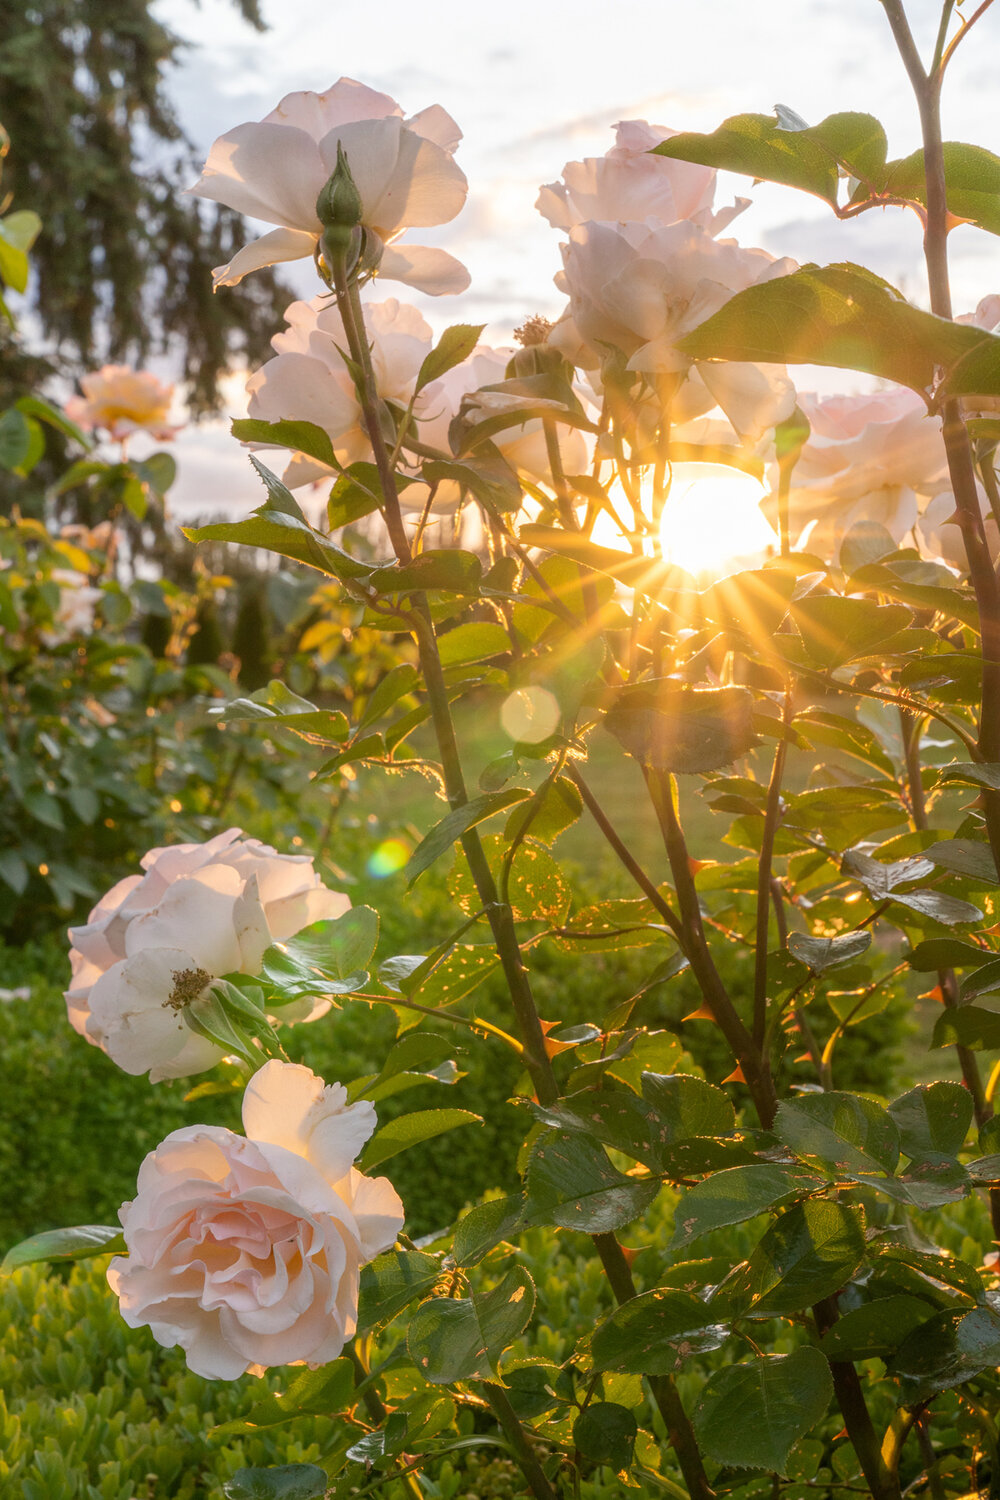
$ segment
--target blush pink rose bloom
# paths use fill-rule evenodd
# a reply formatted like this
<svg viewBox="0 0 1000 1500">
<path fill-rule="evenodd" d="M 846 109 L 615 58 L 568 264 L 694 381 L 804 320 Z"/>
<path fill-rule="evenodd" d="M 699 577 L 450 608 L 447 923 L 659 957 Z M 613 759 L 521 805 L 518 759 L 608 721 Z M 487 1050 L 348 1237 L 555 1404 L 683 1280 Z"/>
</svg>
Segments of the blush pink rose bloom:
<svg viewBox="0 0 1000 1500">
<path fill-rule="evenodd" d="M 124 878 L 100 900 L 84 926 L 70 928 L 72 981 L 65 995 L 69 1019 L 75 1030 L 131 1075 L 149 1072 L 151 1082 L 194 1074 L 215 1066 L 224 1050 L 187 1026 L 183 1007 L 208 989 L 212 981 L 228 973 L 257 974 L 266 948 L 316 922 L 341 916 L 350 906 L 349 898 L 324 886 L 309 856 L 287 856 L 232 829 L 203 844 L 183 844 L 152 850 L 140 861 L 146 874 Z M 317 996 L 282 1008 L 283 1021 L 314 1020 L 329 1009 L 329 1002 Z"/>
<path fill-rule="evenodd" d="M 740 434 L 754 441 L 792 412 L 795 392 L 782 366 L 724 362 L 695 364 L 677 349 L 679 340 L 718 310 L 735 293 L 795 271 L 795 261 L 777 260 L 762 249 L 745 249 L 733 240 L 715 240 L 708 230 L 691 221 L 664 225 L 651 221 L 618 223 L 588 222 L 575 226 L 562 250 L 564 268 L 555 282 L 570 298 L 569 308 L 550 335 L 549 342 L 562 350 L 571 361 L 585 368 L 598 368 L 608 345 L 624 353 L 630 370 L 650 376 L 679 375 L 685 378 L 677 398 L 676 421 L 688 421 L 718 406 Z"/>
<path fill-rule="evenodd" d="M 136 1197 L 119 1211 L 129 1256 L 113 1258 L 106 1274 L 129 1327 L 148 1327 L 161 1346 L 183 1348 L 190 1370 L 204 1378 L 228 1380 L 277 1365 L 307 1363 L 316 1367 L 336 1359 L 357 1328 L 360 1267 L 393 1245 L 404 1220 L 403 1205 L 387 1179 L 366 1177 L 351 1165 L 378 1123 L 371 1102 L 349 1104 L 342 1084 L 328 1086 L 304 1066 L 270 1060 L 249 1082 L 243 1100 L 244 1137 L 222 1127 L 195 1125 L 174 1131 L 145 1159 L 139 1171 Z"/>
<path fill-rule="evenodd" d="M 565 164 L 561 182 L 543 185 L 535 206 L 554 228 L 568 231 L 587 221 L 621 222 L 654 220 L 664 225 L 688 219 L 716 235 L 751 204 L 749 199 L 741 198 L 729 209 L 713 212 L 717 175 L 713 168 L 649 154 L 657 144 L 679 133 L 667 127 L 632 119 L 615 125 L 616 143 L 604 156 Z"/>
<path fill-rule="evenodd" d="M 307 420 L 322 428 L 330 437 L 338 461 L 344 465 L 373 457 L 354 386 L 340 353 L 347 341 L 339 309 L 328 296 L 321 295 L 309 302 L 294 302 L 286 311 L 287 328 L 271 339 L 276 353 L 247 382 L 249 417 L 266 421 Z M 431 328 L 417 308 L 390 298 L 384 302 L 362 305 L 377 388 L 383 398 L 404 409 L 409 405 L 421 365 L 435 342 Z M 513 349 L 495 349 L 481 344 L 460 364 L 419 391 L 413 413 L 421 443 L 450 455 L 448 428 L 467 397 L 481 386 L 502 382 Z M 549 479 L 548 458 L 541 421 L 532 420 L 496 434 L 494 441 L 513 468 L 543 483 Z M 290 488 L 335 476 L 335 471 L 307 454 L 295 453 L 281 476 Z M 566 473 L 580 473 L 587 465 L 587 448 L 579 431 L 560 428 L 560 444 Z M 399 493 L 403 511 L 422 512 L 429 495 L 428 485 L 417 478 Z M 461 499 L 457 484 L 447 480 L 437 488 L 431 507 L 438 513 L 453 510 Z"/>
<path fill-rule="evenodd" d="M 342 78 L 324 93 L 302 92 L 287 95 L 263 121 L 241 125 L 221 136 L 212 146 L 201 177 L 189 192 L 224 204 L 252 218 L 279 226 L 241 249 L 228 264 L 213 271 L 215 287 L 236 284 L 251 271 L 280 262 L 313 256 L 323 229 L 315 211 L 318 195 L 337 165 L 337 144 L 342 146 L 362 201 L 362 223 L 386 245 L 378 274 L 435 295 L 464 291 L 470 282 L 466 268 L 442 249 L 395 243 L 408 229 L 441 225 L 453 219 L 463 207 L 468 189 L 467 179 L 452 157 L 462 132 L 443 108 L 434 105 L 405 121 L 395 100 L 352 79 Z"/>
<path fill-rule="evenodd" d="M 166 384 L 149 372 L 136 371 L 125 365 L 105 365 L 101 370 L 84 375 L 80 382 L 84 396 L 72 396 L 64 407 L 70 420 L 86 430 L 103 427 L 116 442 L 125 439 L 137 432 L 145 432 L 160 441 L 173 439 L 179 428 L 167 422 L 175 386 Z"/>
</svg>

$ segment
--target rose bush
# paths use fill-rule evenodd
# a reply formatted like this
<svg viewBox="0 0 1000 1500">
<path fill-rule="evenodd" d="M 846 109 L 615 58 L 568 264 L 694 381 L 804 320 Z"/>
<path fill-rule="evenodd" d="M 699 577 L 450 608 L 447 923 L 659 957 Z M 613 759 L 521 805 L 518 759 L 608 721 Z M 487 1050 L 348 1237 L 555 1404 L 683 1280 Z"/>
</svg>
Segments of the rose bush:
<svg viewBox="0 0 1000 1500">
<path fill-rule="evenodd" d="M 149 1071 L 151 1082 L 201 1072 L 218 1062 L 226 1050 L 186 1025 L 185 1007 L 209 991 L 212 981 L 227 973 L 256 974 L 266 949 L 317 921 L 341 916 L 350 906 L 349 898 L 324 886 L 308 856 L 284 855 L 232 828 L 201 845 L 189 844 L 151 850 L 141 862 L 146 874 L 120 880 L 92 910 L 87 925 L 70 929 L 72 982 L 65 995 L 70 1020 L 77 1032 L 133 1075 Z M 285 1012 L 285 1020 L 314 1019 L 330 1008 L 328 999 L 304 1001 Z"/>
<path fill-rule="evenodd" d="M 315 200 L 336 166 L 338 145 L 344 149 L 362 201 L 362 222 L 385 246 L 379 268 L 380 274 L 434 295 L 463 291 L 469 275 L 456 259 L 441 249 L 395 243 L 410 228 L 431 227 L 451 221 L 464 206 L 468 182 L 452 156 L 462 136 L 451 117 L 438 105 L 405 120 L 396 101 L 351 79 L 343 78 L 323 93 L 291 93 L 261 122 L 244 124 L 220 137 L 211 149 L 201 177 L 189 191 L 279 227 L 241 249 L 228 264 L 214 271 L 216 287 L 236 284 L 251 271 L 280 262 L 314 255 L 322 230 Z"/>
<path fill-rule="evenodd" d="M 107 1277 L 130 1327 L 149 1327 L 160 1344 L 181 1346 L 193 1372 L 213 1379 L 233 1379 L 250 1369 L 258 1373 L 273 1365 L 307 1362 L 316 1365 L 335 1360 L 356 1328 L 360 1268 L 392 1244 L 403 1224 L 403 1206 L 386 1178 L 366 1178 L 352 1164 L 377 1124 L 375 1110 L 368 1101 L 348 1105 L 343 1085 L 326 1086 L 307 1068 L 272 1060 L 253 1077 L 243 1098 L 244 1137 L 221 1127 L 195 1125 L 173 1132 L 146 1158 L 139 1173 L 136 1197 L 120 1211 L 129 1256 L 112 1260 Z"/>
</svg>

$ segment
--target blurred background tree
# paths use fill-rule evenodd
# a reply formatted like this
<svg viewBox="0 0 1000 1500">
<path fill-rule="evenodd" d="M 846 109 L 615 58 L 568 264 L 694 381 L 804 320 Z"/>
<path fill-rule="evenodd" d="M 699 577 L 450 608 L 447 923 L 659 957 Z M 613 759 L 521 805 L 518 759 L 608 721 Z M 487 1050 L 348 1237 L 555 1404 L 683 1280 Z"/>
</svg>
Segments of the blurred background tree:
<svg viewBox="0 0 1000 1500">
<path fill-rule="evenodd" d="M 217 408 L 220 378 L 234 360 L 252 363 L 265 356 L 270 335 L 291 295 L 267 272 L 238 291 L 211 292 L 211 267 L 226 262 L 247 237 L 240 214 L 178 193 L 194 179 L 201 160 L 177 121 L 166 90 L 166 79 L 185 42 L 153 16 L 151 0 L 8 0 L 0 9 L 0 117 L 12 141 L 4 172 L 4 197 L 39 214 L 44 226 L 33 252 L 32 312 L 42 338 L 59 354 L 61 370 L 79 373 L 107 360 L 136 363 L 168 350 L 178 365 L 193 414 Z M 30 351 L 14 346 L 8 329 L 0 328 L 0 402 L 36 383 L 43 371 Z M 257 0 L 234 0 L 249 26 L 264 29 Z"/>
</svg>

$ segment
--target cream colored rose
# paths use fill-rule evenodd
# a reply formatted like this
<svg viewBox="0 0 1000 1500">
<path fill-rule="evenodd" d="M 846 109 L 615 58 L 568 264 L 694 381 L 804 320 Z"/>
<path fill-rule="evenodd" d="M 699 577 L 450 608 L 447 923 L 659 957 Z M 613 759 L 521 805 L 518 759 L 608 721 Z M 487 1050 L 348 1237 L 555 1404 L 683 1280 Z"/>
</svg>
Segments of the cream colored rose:
<svg viewBox="0 0 1000 1500">
<path fill-rule="evenodd" d="M 172 1132 L 144 1161 L 139 1172 L 136 1197 L 119 1211 L 129 1255 L 112 1259 L 107 1277 L 129 1327 L 148 1327 L 160 1345 L 183 1347 L 190 1370 L 208 1379 L 230 1379 L 281 1364 L 323 1364 L 336 1359 L 356 1330 L 360 1268 L 393 1244 L 404 1220 L 403 1206 L 387 1178 L 366 1178 L 351 1165 L 377 1124 L 374 1107 L 366 1101 L 348 1105 L 343 1085 L 327 1086 L 306 1067 L 271 1060 L 250 1081 L 243 1100 L 244 1137 L 222 1127 L 196 1125 Z"/>
<path fill-rule="evenodd" d="M 564 269 L 555 282 L 570 297 L 570 306 L 548 340 L 583 368 L 599 368 L 610 347 L 624 353 L 629 369 L 651 377 L 675 375 L 685 379 L 678 396 L 677 420 L 686 422 L 718 405 L 739 432 L 753 441 L 792 412 L 795 391 L 781 366 L 721 362 L 693 364 L 676 346 L 680 340 L 724 305 L 734 293 L 796 270 L 792 260 L 776 260 L 762 249 L 745 249 L 732 240 L 715 240 L 706 228 L 689 221 L 664 226 L 652 221 L 616 223 L 589 222 L 574 227 L 562 249 Z"/>
<path fill-rule="evenodd" d="M 150 372 L 140 372 L 123 365 L 106 365 L 101 370 L 83 376 L 80 382 L 84 395 L 71 397 L 64 408 L 69 419 L 87 430 L 103 427 L 114 440 L 122 440 L 137 432 L 146 432 L 158 440 L 170 440 L 179 429 L 167 421 L 175 387 L 162 382 Z"/>
<path fill-rule="evenodd" d="M 535 206 L 554 228 L 569 230 L 588 221 L 622 222 L 655 220 L 664 225 L 690 219 L 715 236 L 750 205 L 750 199 L 739 199 L 730 209 L 712 212 L 717 175 L 713 168 L 650 154 L 656 145 L 678 133 L 669 128 L 635 120 L 618 123 L 615 144 L 604 156 L 565 164 L 561 182 L 543 185 Z"/>
<path fill-rule="evenodd" d="M 208 990 L 212 981 L 228 973 L 257 974 L 266 948 L 317 921 L 338 917 L 351 906 L 347 896 L 324 887 L 308 856 L 287 856 L 232 829 L 203 844 L 184 844 L 151 850 L 141 862 L 146 874 L 122 879 L 92 910 L 87 925 L 70 929 L 72 982 L 65 996 L 71 1025 L 130 1074 L 149 1072 L 151 1082 L 198 1073 L 215 1065 L 223 1050 L 189 1028 L 184 1017 L 185 1006 Z M 316 1019 L 329 1009 L 329 1001 L 311 998 L 282 1008 L 281 1018 L 287 1022 Z"/>
<path fill-rule="evenodd" d="M 215 141 L 200 179 L 190 190 L 193 194 L 218 201 L 255 219 L 280 226 L 240 250 L 228 264 L 214 270 L 215 286 L 232 285 L 257 268 L 314 255 L 321 232 L 315 201 L 336 166 L 338 143 L 342 146 L 362 201 L 362 223 L 386 245 L 378 274 L 434 295 L 464 291 L 470 281 L 466 269 L 442 249 L 394 243 L 408 229 L 446 224 L 463 208 L 468 182 L 452 157 L 462 134 L 445 110 L 435 105 L 405 121 L 396 101 L 351 79 L 342 78 L 324 93 L 303 92 L 287 95 L 263 121 L 238 126 Z"/>
<path fill-rule="evenodd" d="M 41 638 L 47 646 L 53 647 L 77 635 L 88 634 L 93 630 L 96 605 L 102 596 L 101 590 L 92 586 L 87 574 L 78 570 L 55 568 L 50 575 L 50 580 L 59 585 L 59 598 L 51 627 L 40 631 Z"/>
</svg>

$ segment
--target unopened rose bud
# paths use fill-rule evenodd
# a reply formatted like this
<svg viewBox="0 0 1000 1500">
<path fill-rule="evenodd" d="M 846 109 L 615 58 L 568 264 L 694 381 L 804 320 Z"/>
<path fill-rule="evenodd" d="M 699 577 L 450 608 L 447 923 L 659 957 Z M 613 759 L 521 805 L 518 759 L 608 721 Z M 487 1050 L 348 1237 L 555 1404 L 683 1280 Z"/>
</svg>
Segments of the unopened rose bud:
<svg viewBox="0 0 1000 1500">
<path fill-rule="evenodd" d="M 347 157 L 340 142 L 338 142 L 336 167 L 320 192 L 316 202 L 316 214 L 321 223 L 328 228 L 332 226 L 350 229 L 361 224 L 363 211 L 361 197 L 351 173 Z"/>
</svg>

